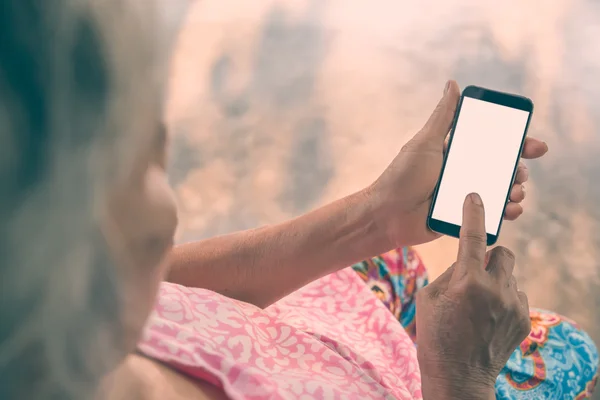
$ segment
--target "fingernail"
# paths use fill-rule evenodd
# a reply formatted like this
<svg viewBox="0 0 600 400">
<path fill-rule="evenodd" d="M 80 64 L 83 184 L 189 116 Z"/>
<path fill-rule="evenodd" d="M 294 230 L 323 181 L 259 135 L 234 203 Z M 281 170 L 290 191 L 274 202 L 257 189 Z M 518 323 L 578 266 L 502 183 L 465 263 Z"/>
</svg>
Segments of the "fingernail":
<svg viewBox="0 0 600 400">
<path fill-rule="evenodd" d="M 544 141 L 543 144 L 544 144 L 546 148 L 546 153 L 549 149 L 549 148 L 548 144 Z"/>
<path fill-rule="evenodd" d="M 521 185 L 523 196 L 524 199 L 526 194 L 525 186 L 523 185 Z"/>
<path fill-rule="evenodd" d="M 470 200 L 475 204 L 480 206 L 482 205 L 482 201 L 480 197 L 477 193 L 471 193 L 469 196 Z"/>
<path fill-rule="evenodd" d="M 446 95 L 449 89 L 450 85 L 450 81 L 447 81 L 446 85 L 445 86 L 443 94 Z"/>
</svg>

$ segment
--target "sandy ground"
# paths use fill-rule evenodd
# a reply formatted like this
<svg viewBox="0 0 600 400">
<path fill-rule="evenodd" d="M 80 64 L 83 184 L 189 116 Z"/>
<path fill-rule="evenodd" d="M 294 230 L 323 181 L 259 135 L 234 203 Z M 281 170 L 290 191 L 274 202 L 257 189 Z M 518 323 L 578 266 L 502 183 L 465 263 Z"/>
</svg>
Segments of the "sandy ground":
<svg viewBox="0 0 600 400">
<path fill-rule="evenodd" d="M 518 222 L 505 224 L 500 242 L 517 253 L 519 285 L 528 291 L 532 305 L 556 310 L 578 321 L 600 342 L 599 212 L 600 196 L 599 128 L 600 124 L 600 40 L 600 4 L 591 0 L 518 1 L 428 0 L 415 3 L 391 1 L 311 0 L 260 1 L 202 0 L 191 5 L 174 56 L 167 116 L 173 133 L 173 154 L 170 172 L 181 206 L 180 242 L 281 221 L 364 187 L 379 175 L 408 138 L 421 127 L 441 95 L 445 79 L 456 78 L 461 86 L 475 84 L 526 95 L 534 100 L 536 109 L 530 134 L 546 140 L 552 150 L 543 161 L 529 163 L 531 182 L 527 186 L 526 213 Z M 456 253 L 456 240 L 445 238 L 420 248 L 433 277 L 450 265 Z"/>
</svg>

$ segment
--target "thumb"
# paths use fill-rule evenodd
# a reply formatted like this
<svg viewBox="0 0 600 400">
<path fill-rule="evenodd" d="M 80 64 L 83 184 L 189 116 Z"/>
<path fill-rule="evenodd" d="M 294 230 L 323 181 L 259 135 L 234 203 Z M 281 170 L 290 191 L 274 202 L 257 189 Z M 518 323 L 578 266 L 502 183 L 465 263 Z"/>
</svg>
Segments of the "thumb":
<svg viewBox="0 0 600 400">
<path fill-rule="evenodd" d="M 460 91 L 456 82 L 452 80 L 449 80 L 446 85 L 443 96 L 422 130 L 420 131 L 419 136 L 436 141 L 443 145 L 445 139 L 451 127 L 454 117 L 460 96 Z"/>
</svg>

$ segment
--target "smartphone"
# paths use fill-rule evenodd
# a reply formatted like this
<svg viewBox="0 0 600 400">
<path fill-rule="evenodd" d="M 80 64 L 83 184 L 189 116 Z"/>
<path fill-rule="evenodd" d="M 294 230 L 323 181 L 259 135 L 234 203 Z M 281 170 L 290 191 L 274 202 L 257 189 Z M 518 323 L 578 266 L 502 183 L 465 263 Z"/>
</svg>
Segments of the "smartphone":
<svg viewBox="0 0 600 400">
<path fill-rule="evenodd" d="M 459 237 L 462 220 L 462 213 L 465 197 L 472 192 L 479 193 L 485 208 L 485 223 L 488 246 L 497 242 L 506 206 L 509 201 L 510 191 L 514 182 L 520 157 L 533 111 L 533 102 L 525 97 L 491 90 L 475 86 L 468 86 L 463 91 L 456 112 L 439 180 L 435 190 L 428 218 L 428 225 L 430 229 L 439 233 L 455 237 Z"/>
</svg>

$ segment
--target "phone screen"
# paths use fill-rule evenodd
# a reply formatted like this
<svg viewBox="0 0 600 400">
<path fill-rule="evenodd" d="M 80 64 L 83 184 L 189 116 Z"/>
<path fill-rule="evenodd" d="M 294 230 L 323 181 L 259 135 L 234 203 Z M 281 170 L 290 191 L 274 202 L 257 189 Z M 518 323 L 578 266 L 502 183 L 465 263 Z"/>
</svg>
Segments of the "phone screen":
<svg viewBox="0 0 600 400">
<path fill-rule="evenodd" d="M 497 235 L 503 215 L 515 168 L 528 122 L 530 112 L 470 97 L 464 97 L 457 119 L 445 166 L 431 215 L 434 219 L 460 226 L 462 222 L 462 211 L 465 198 L 470 193 L 478 193 L 482 199 L 485 209 L 485 223 L 487 234 Z"/>
</svg>

